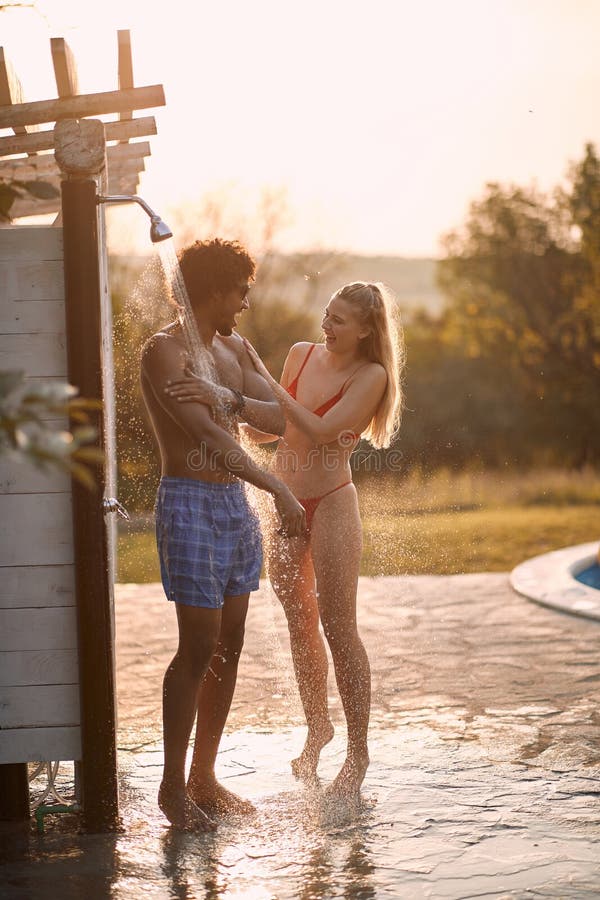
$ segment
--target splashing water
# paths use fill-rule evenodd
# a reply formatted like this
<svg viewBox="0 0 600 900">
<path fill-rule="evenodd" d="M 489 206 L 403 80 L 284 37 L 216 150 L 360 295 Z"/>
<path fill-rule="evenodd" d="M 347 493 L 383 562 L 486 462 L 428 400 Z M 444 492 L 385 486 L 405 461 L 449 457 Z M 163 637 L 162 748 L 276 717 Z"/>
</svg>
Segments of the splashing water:
<svg viewBox="0 0 600 900">
<path fill-rule="evenodd" d="M 177 256 L 173 238 L 159 244 L 159 253 L 165 276 L 166 285 L 170 301 L 177 311 L 177 316 L 185 338 L 192 370 L 197 375 L 205 378 L 215 384 L 221 384 L 212 355 L 200 336 L 196 321 Z M 221 401 L 211 407 L 215 421 L 231 433 L 237 431 L 237 419 Z"/>
<path fill-rule="evenodd" d="M 198 375 L 208 378 L 212 381 L 217 382 L 217 376 L 213 360 L 199 333 L 177 256 L 173 239 L 159 243 L 159 252 L 171 301 L 177 310 L 178 318 L 183 331 L 190 356 L 193 371 Z"/>
</svg>

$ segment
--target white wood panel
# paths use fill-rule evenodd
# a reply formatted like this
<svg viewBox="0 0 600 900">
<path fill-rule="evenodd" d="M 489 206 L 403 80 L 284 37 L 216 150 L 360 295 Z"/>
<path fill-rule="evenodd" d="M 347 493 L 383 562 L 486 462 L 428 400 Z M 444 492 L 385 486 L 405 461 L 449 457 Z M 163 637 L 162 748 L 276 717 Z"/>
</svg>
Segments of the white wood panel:
<svg viewBox="0 0 600 900">
<path fill-rule="evenodd" d="M 77 652 L 74 648 L 69 650 L 45 650 L 0 652 L 0 685 L 7 686 L 72 684 L 77 684 L 79 678 Z"/>
<path fill-rule="evenodd" d="M 30 608 L 0 609 L 0 651 L 28 651 L 58 649 L 73 649 L 77 647 L 77 624 L 75 607 Z"/>
<path fill-rule="evenodd" d="M 80 724 L 79 689 L 76 684 L 62 685 L 9 687 L 0 686 L 0 730 L 7 728 L 59 726 L 71 726 Z"/>
<path fill-rule="evenodd" d="M 18 303 L 32 301 L 46 302 L 64 300 L 64 269 L 62 259 L 50 260 L 37 259 L 29 260 L 15 260 L 4 257 L 0 248 L 0 286 L 3 303 Z"/>
<path fill-rule="evenodd" d="M 33 465 L 0 461 L 0 721 L 0 763 L 81 758 L 76 620 L 72 534 L 70 477 L 62 472 L 38 470 Z M 28 381 L 67 380 L 62 229 L 46 226 L 0 229 L 0 357 L 3 367 L 26 371 Z M 53 414 L 44 416 L 57 430 L 69 427 L 67 419 Z"/>
<path fill-rule="evenodd" d="M 24 728 L 0 731 L 0 764 L 22 762 L 32 762 L 66 760 L 80 760 L 82 756 L 81 747 L 81 734 L 79 726 L 66 727 Z"/>
<path fill-rule="evenodd" d="M 71 487 L 71 477 L 69 473 L 54 468 L 41 469 L 27 462 L 0 457 L 0 494 L 16 494 L 55 493 L 59 492 L 70 493 Z"/>
<path fill-rule="evenodd" d="M 27 300 L 22 302 L 0 303 L 0 334 L 7 334 L 66 333 L 64 300 Z M 2 289 L 0 285 L 0 293 Z"/>
<path fill-rule="evenodd" d="M 61 566 L 17 566 L 0 568 L 0 608 L 47 607 L 69 607 L 75 605 L 75 574 L 73 565 L 63 565 Z"/>
<path fill-rule="evenodd" d="M 31 260 L 63 260 L 63 237 L 62 228 L 45 225 L 37 226 L 17 226 L 0 229 L 0 259 Z"/>
<path fill-rule="evenodd" d="M 36 260 L 27 264 L 18 264 L 14 270 L 16 278 L 16 288 L 15 293 L 11 295 L 11 299 L 16 302 L 31 301 L 39 301 L 64 300 L 65 293 L 64 284 L 64 268 L 62 256 L 57 260 Z"/>
<path fill-rule="evenodd" d="M 71 497 L 67 494 L 0 494 L 0 566 L 43 565 L 57 565 L 74 563 L 72 530 Z"/>
<path fill-rule="evenodd" d="M 2 362 L 2 367 L 9 370 L 21 370 L 34 377 L 67 378 L 66 336 L 62 334 L 9 334 L 0 336 L 0 358 Z"/>
</svg>

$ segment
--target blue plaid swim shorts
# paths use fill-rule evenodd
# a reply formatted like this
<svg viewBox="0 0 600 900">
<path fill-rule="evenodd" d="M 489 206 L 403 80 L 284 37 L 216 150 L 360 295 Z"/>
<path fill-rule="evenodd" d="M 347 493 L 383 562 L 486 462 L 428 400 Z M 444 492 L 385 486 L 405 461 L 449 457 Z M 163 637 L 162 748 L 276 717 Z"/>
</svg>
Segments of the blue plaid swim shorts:
<svg viewBox="0 0 600 900">
<path fill-rule="evenodd" d="M 159 556 L 162 582 L 167 598 L 180 604 L 218 609 L 222 607 L 226 596 L 242 595 L 258 589 L 262 560 L 262 544 L 259 519 L 247 501 L 244 483 L 240 482 L 220 483 L 166 476 L 160 480 L 155 508 L 157 545 Z"/>
</svg>

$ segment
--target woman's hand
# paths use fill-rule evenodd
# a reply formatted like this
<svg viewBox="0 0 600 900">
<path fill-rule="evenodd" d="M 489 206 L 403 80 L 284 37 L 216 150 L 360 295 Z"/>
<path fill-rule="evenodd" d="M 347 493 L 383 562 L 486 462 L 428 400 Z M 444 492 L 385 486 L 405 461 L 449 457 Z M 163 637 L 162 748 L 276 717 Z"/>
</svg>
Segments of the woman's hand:
<svg viewBox="0 0 600 900">
<path fill-rule="evenodd" d="M 180 402 L 199 402 L 214 408 L 232 402 L 236 397 L 229 389 L 217 384 L 202 376 L 196 375 L 189 366 L 186 366 L 183 377 L 168 382 L 165 391 L 170 397 Z"/>
<path fill-rule="evenodd" d="M 270 373 L 253 347 L 247 340 L 245 337 L 243 341 L 245 348 L 252 363 L 257 372 L 272 386 L 277 383 Z"/>
</svg>

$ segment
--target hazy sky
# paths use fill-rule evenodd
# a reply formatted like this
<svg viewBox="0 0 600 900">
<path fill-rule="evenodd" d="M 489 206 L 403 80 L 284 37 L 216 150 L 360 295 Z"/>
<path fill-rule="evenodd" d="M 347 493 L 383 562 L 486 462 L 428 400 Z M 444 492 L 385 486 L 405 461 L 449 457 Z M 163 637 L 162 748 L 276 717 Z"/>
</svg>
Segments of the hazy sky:
<svg viewBox="0 0 600 900">
<path fill-rule="evenodd" d="M 80 90 L 90 92 L 116 89 L 116 28 L 131 28 L 136 85 L 164 83 L 167 106 L 155 111 L 158 129 L 138 192 L 168 220 L 170 210 L 184 202 L 192 211 L 206 193 L 225 192 L 229 202 L 251 215 L 264 185 L 286 188 L 291 222 L 278 240 L 285 249 L 332 248 L 372 254 L 436 255 L 440 234 L 462 222 L 469 204 L 490 180 L 551 187 L 562 179 L 570 161 L 581 157 L 586 140 L 600 146 L 598 95 L 600 88 L 600 0 L 302 0 L 237 0 L 201 2 L 170 0 L 151 6 L 138 0 L 38 0 L 37 11 L 13 9 L 0 14 L 0 37 L 22 80 L 28 99 L 46 99 L 56 94 L 48 38 L 65 36 L 79 63 Z M 116 233 L 123 246 L 147 239 L 147 228 L 138 211 L 128 221 L 128 234 L 115 222 Z"/>
</svg>

